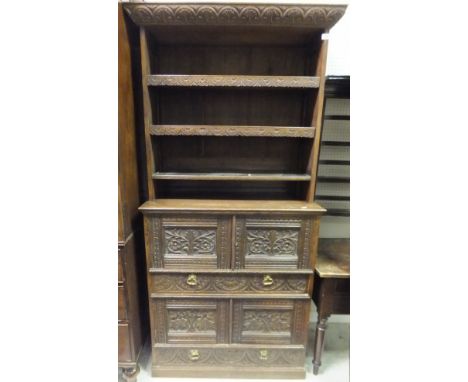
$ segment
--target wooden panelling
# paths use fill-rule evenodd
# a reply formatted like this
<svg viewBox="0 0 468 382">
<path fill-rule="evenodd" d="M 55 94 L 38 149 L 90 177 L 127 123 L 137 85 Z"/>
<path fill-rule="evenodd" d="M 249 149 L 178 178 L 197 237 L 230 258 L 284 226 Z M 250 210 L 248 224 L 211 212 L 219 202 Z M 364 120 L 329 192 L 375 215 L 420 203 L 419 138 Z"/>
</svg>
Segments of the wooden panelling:
<svg viewBox="0 0 468 382">
<path fill-rule="evenodd" d="M 229 341 L 229 327 L 230 323 L 229 314 L 229 301 L 224 300 L 176 299 L 152 299 L 150 304 L 151 313 L 155 316 L 160 318 L 154 334 L 155 343 L 188 343 L 192 344 L 207 343 L 225 343 Z"/>
<path fill-rule="evenodd" d="M 121 320 L 126 320 L 127 318 L 127 310 L 126 303 L 125 290 L 124 286 L 120 285 L 122 286 L 118 286 L 118 319 Z"/>
<path fill-rule="evenodd" d="M 284 300 L 243 300 L 233 302 L 233 314 L 232 323 L 233 327 L 232 342 L 246 344 L 301 344 L 305 342 L 308 328 L 305 318 L 306 312 L 309 308 L 311 302 L 307 299 L 302 301 Z"/>
<path fill-rule="evenodd" d="M 118 323 L 118 354 L 119 362 L 130 362 L 133 360 L 130 341 L 130 334 L 129 327 L 128 323 Z"/>
</svg>

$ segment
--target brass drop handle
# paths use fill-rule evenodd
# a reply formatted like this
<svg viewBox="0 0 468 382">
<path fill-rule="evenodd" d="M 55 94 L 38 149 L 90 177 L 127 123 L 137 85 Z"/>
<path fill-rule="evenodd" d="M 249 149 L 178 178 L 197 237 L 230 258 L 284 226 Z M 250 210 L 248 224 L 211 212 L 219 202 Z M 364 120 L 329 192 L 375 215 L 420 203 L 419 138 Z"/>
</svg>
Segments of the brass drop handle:
<svg viewBox="0 0 468 382">
<path fill-rule="evenodd" d="M 259 352 L 259 356 L 260 360 L 267 360 L 268 358 L 268 350 L 260 350 Z"/>
<path fill-rule="evenodd" d="M 193 349 L 189 351 L 191 352 L 190 353 L 189 356 L 190 360 L 194 361 L 199 359 L 200 355 L 198 350 L 194 349 Z"/>
<path fill-rule="evenodd" d="M 263 285 L 265 286 L 269 286 L 273 284 L 273 278 L 269 275 L 264 275 L 263 280 Z"/>
<path fill-rule="evenodd" d="M 189 274 L 187 278 L 186 283 L 191 286 L 193 286 L 197 285 L 198 282 L 197 277 L 195 274 Z"/>
</svg>

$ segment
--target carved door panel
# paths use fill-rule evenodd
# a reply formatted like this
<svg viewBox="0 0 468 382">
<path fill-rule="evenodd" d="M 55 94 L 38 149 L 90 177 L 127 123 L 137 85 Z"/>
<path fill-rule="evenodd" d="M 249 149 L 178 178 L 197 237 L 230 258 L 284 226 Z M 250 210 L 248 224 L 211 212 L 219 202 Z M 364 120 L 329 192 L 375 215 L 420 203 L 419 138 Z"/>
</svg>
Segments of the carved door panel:
<svg viewBox="0 0 468 382">
<path fill-rule="evenodd" d="M 289 217 L 267 218 L 250 218 L 237 217 L 235 225 L 235 268 L 285 269 L 283 268 L 297 269 L 310 268 L 310 242 L 312 226 L 310 219 L 293 218 Z"/>
<path fill-rule="evenodd" d="M 252 344 L 304 344 L 306 337 L 310 304 L 310 300 L 233 300 L 233 331 L 232 331 L 233 343 Z"/>
<path fill-rule="evenodd" d="M 228 312 L 229 314 L 229 300 L 177 299 L 155 299 L 151 302 L 152 316 L 156 321 L 152 327 L 155 328 L 154 339 L 154 343 L 190 343 L 194 344 L 205 343 L 209 344 L 220 343 L 226 343 L 228 340 L 229 326 Z"/>
<path fill-rule="evenodd" d="M 229 217 L 203 216 L 195 218 L 165 216 L 161 217 L 149 217 L 146 223 L 149 234 L 147 234 L 147 241 L 152 258 L 154 268 L 208 268 L 212 269 L 229 267 L 231 254 L 231 221 Z"/>
</svg>

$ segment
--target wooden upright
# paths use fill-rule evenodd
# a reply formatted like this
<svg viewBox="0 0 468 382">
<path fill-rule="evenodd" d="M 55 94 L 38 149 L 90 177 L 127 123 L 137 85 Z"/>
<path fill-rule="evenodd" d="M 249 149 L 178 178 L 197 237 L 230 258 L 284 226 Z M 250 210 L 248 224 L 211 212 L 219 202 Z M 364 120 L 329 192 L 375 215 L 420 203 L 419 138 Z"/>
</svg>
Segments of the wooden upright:
<svg viewBox="0 0 468 382">
<path fill-rule="evenodd" d="M 152 372 L 154 376 L 192 377 L 197 376 L 224 377 L 305 378 L 305 353 L 320 217 L 326 211 L 314 202 L 319 154 L 327 43 L 322 37 L 343 15 L 346 7 L 342 5 L 239 3 L 194 3 L 133 1 L 123 4 L 129 16 L 140 28 L 141 61 L 149 200 L 139 208 L 144 216 L 152 347 Z"/>
</svg>

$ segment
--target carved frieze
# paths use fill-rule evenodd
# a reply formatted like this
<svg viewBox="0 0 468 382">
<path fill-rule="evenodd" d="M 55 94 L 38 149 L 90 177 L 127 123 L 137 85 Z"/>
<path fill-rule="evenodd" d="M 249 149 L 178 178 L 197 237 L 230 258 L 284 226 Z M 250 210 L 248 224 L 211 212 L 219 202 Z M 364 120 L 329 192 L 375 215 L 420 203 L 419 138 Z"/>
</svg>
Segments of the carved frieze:
<svg viewBox="0 0 468 382">
<path fill-rule="evenodd" d="M 211 25 L 266 26 L 307 27 L 325 29 L 331 28 L 343 15 L 346 9 L 346 5 L 321 5 L 305 4 L 301 5 L 259 4 L 199 4 L 155 3 L 141 1 L 124 4 L 125 9 L 135 23 L 142 26 L 153 25 Z"/>
</svg>

